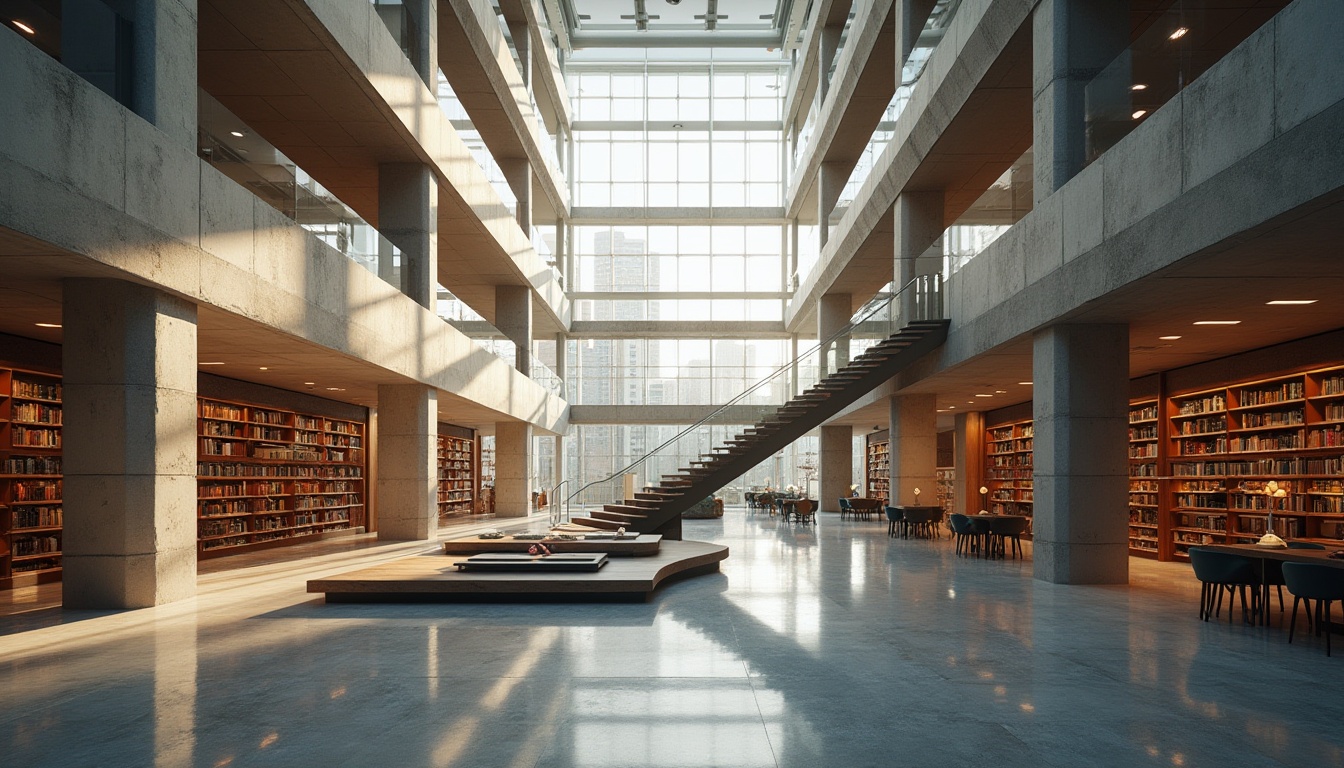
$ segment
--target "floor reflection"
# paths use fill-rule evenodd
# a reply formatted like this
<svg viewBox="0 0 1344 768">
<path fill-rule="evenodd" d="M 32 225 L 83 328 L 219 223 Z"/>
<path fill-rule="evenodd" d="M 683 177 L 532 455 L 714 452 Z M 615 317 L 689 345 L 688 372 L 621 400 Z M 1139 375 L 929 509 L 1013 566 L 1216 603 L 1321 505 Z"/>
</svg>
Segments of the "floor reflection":
<svg viewBox="0 0 1344 768">
<path fill-rule="evenodd" d="M 196 601 L 144 612 L 104 615 L 7 635 L 24 617 L 0 618 L 0 764 L 29 766 L 116 765 L 134 766 L 369 765 L 445 766 L 755 766 L 1024 765 L 1342 765 L 1344 748 L 1337 726 L 1344 709 L 1330 690 L 1344 660 L 1326 658 L 1314 637 L 1288 647 L 1281 630 L 1194 620 L 1198 589 L 1186 566 L 1137 561 L 1131 588 L 1060 587 L 1031 581 L 1031 563 L 955 557 L 950 541 L 888 540 L 884 524 L 825 516 L 805 530 L 731 509 L 722 521 L 687 522 L 687 535 L 726 543 L 733 551 L 721 574 L 672 584 L 647 605 L 326 605 L 302 592 L 303 577 L 322 568 L 310 560 L 291 574 L 214 573 Z"/>
</svg>

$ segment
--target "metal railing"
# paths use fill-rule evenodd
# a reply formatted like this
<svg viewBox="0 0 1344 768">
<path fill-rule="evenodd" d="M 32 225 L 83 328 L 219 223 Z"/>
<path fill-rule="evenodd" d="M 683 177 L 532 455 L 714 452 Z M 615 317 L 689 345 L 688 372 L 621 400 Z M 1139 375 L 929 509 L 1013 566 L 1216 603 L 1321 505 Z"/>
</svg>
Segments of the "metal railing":
<svg viewBox="0 0 1344 768">
<path fill-rule="evenodd" d="M 637 472 L 644 474 L 644 484 L 636 476 L 636 487 L 655 483 L 661 476 L 672 474 L 692 461 L 709 454 L 714 446 L 731 435 L 725 431 L 739 427 L 744 421 L 743 415 L 758 411 L 748 423 L 756 423 L 793 396 L 843 367 L 848 362 L 850 342 L 875 342 L 890 337 L 913 321 L 943 319 L 941 274 L 916 277 L 894 293 L 879 295 L 867 304 L 841 329 L 777 369 L 699 421 L 684 429 L 643 456 L 609 476 L 583 485 L 564 500 L 566 512 L 572 503 L 587 505 L 620 501 L 625 476 Z"/>
</svg>

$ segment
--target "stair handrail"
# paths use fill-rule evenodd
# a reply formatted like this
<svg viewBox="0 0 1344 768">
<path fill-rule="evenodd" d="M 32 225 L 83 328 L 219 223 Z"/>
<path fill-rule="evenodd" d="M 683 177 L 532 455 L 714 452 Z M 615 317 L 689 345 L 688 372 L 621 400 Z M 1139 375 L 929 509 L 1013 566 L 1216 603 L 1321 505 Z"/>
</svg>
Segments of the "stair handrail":
<svg viewBox="0 0 1344 768">
<path fill-rule="evenodd" d="M 587 483 L 565 499 L 565 506 L 567 510 L 570 502 L 591 487 L 612 481 L 639 466 L 664 448 L 703 426 L 717 415 L 737 404 L 783 372 L 792 369 L 798 362 L 849 334 L 879 311 L 891 306 L 894 301 L 914 286 L 927 284 L 933 289 L 928 293 L 941 296 L 941 273 L 912 278 L 898 290 L 886 294 L 884 299 L 878 301 L 882 294 L 875 295 L 859 312 L 857 319 L 852 318 L 846 325 L 831 335 L 790 360 L 761 379 L 729 401 L 717 407 L 698 421 L 679 432 L 622 469 L 604 478 Z"/>
<path fill-rule="evenodd" d="M 563 517 L 565 523 L 569 520 L 568 515 L 559 513 L 562 508 L 566 513 L 568 509 L 568 499 L 560 502 L 558 494 L 559 489 L 569 483 L 569 479 L 564 479 L 552 487 L 548 501 L 553 510 L 549 513 L 550 526 L 558 525 Z"/>
</svg>

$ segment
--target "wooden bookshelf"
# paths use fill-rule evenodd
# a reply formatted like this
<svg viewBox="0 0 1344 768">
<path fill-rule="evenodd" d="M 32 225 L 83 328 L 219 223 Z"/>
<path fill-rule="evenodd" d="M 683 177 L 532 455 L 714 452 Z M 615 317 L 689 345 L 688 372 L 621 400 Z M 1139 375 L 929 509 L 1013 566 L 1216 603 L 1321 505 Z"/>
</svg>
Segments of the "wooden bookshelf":
<svg viewBox="0 0 1344 768">
<path fill-rule="evenodd" d="M 203 558 L 314 539 L 360 529 L 365 526 L 365 475 L 366 423 L 239 402 L 200 398 L 198 402 L 198 552 Z"/>
<path fill-rule="evenodd" d="M 437 454 L 438 492 L 438 513 L 440 522 L 476 514 L 478 502 L 478 457 L 475 440 L 444 433 L 442 426 L 438 435 Z"/>
<path fill-rule="evenodd" d="M 1131 404 L 1128 417 L 1129 461 L 1129 515 L 1128 542 L 1131 555 L 1155 558 L 1160 557 L 1161 539 L 1159 528 L 1161 495 L 1158 464 L 1161 439 L 1159 434 L 1161 408 L 1157 398 Z"/>
<path fill-rule="evenodd" d="M 880 499 L 885 506 L 890 498 L 890 479 L 889 432 L 883 431 L 871 434 L 867 437 L 865 470 L 865 498 Z"/>
<path fill-rule="evenodd" d="M 988 511 L 994 514 L 1023 515 L 1029 518 L 1033 515 L 1034 493 L 1032 462 L 1034 439 L 1034 425 L 1030 418 L 987 426 L 985 438 L 985 467 Z"/>
<path fill-rule="evenodd" d="M 1170 435 L 1167 444 L 1172 475 L 1167 519 L 1174 558 L 1185 558 L 1190 545 L 1255 542 L 1267 529 L 1269 505 L 1274 504 L 1274 532 L 1286 539 L 1305 539 L 1337 544 L 1344 539 L 1344 367 L 1334 367 L 1263 379 L 1242 381 L 1211 389 L 1172 395 L 1166 404 Z M 1286 498 L 1271 501 L 1262 491 L 1271 479 L 1289 492 Z"/>
<path fill-rule="evenodd" d="M 61 567 L 63 515 L 61 454 L 62 446 L 62 388 L 60 375 L 16 368 L 0 368 L 0 545 L 0 590 L 59 580 Z"/>
<path fill-rule="evenodd" d="M 936 497 L 938 505 L 943 509 L 945 514 L 949 515 L 954 512 L 955 493 L 954 489 L 955 483 L 955 467 L 937 467 L 936 472 Z"/>
</svg>

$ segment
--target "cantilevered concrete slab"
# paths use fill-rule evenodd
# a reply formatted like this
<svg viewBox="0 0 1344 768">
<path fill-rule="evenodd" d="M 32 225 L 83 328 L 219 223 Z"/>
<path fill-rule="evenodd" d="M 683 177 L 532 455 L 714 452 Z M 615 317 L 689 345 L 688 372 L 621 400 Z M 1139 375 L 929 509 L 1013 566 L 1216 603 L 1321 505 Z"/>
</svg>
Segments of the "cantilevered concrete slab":
<svg viewBox="0 0 1344 768">
<path fill-rule="evenodd" d="M 495 285 L 522 285 L 533 289 L 538 332 L 552 332 L 567 327 L 570 311 L 556 272 L 543 262 L 439 107 L 436 96 L 424 84 L 370 5 L 345 3 L 340 0 L 294 0 L 225 2 L 206 0 L 200 4 L 200 75 L 203 88 L 376 227 L 380 163 L 423 162 L 432 168 L 439 180 L 439 280 L 487 320 L 493 320 Z"/>
<path fill-rule="evenodd" d="M 964 211 L 1031 146 L 1031 48 L 1029 14 L 1032 3 L 1025 0 L 965 2 L 935 50 L 896 125 L 894 137 L 834 231 L 815 266 L 804 279 L 786 311 L 786 325 L 793 330 L 806 327 L 819 296 L 829 293 L 849 293 L 854 297 L 855 309 L 894 278 L 891 211 L 898 195 L 906 191 L 943 191 L 945 200 L 945 223 L 951 223 Z"/>
<path fill-rule="evenodd" d="M 536 0 L 503 0 L 499 5 L 501 13 L 507 23 L 525 24 L 529 32 L 534 59 L 532 72 L 533 82 L 533 93 L 548 131 L 553 134 L 562 129 L 567 133 L 571 122 L 571 113 L 567 88 L 559 64 L 559 51 L 543 23 L 545 19 L 545 12 Z"/>
<path fill-rule="evenodd" d="M 503 164 L 510 160 L 524 160 L 532 167 L 534 219 L 540 222 L 566 217 L 569 205 L 567 189 L 558 170 L 541 148 L 541 142 L 550 140 L 540 134 L 526 83 L 509 48 L 490 0 L 444 0 L 439 9 L 439 60 L 442 70 L 492 155 Z M 545 69 L 548 80 L 551 76 L 550 65 L 534 66 L 532 72 Z M 524 43 L 530 43 L 533 37 L 529 34 Z"/>
<path fill-rule="evenodd" d="M 852 0 L 819 0 L 814 6 L 814 10 L 808 18 L 808 25 L 804 33 L 802 45 L 798 47 L 798 59 L 791 71 L 783 115 L 786 128 L 794 124 L 801 129 L 815 97 L 819 73 L 825 67 L 819 66 L 817 38 L 825 28 L 843 28 L 853 7 Z M 795 8 L 807 7 L 805 3 L 795 3 Z"/>
</svg>

